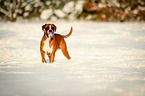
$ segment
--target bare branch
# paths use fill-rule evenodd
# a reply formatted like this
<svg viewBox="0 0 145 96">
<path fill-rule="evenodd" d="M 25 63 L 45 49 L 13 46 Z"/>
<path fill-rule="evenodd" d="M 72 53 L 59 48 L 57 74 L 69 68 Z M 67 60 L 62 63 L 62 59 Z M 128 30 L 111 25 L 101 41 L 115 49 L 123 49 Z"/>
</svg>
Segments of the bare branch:
<svg viewBox="0 0 145 96">
<path fill-rule="evenodd" d="M 9 16 L 8 12 L 0 7 L 0 12 L 4 13 L 5 15 L 9 17 Z"/>
</svg>

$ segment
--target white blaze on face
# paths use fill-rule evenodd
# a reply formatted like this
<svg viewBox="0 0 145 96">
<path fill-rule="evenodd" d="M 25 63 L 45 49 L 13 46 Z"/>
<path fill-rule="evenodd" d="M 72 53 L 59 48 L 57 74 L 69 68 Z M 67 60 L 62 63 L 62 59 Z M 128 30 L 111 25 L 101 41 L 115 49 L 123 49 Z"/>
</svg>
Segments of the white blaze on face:
<svg viewBox="0 0 145 96">
<path fill-rule="evenodd" d="M 52 45 L 50 48 L 49 41 L 51 39 L 46 39 L 44 42 L 43 51 L 45 51 L 45 53 L 52 53 L 53 47 Z"/>
<path fill-rule="evenodd" d="M 51 25 L 49 25 L 49 30 L 51 30 Z"/>
<path fill-rule="evenodd" d="M 51 25 L 49 25 L 49 29 L 47 30 L 47 34 L 49 34 L 49 30 L 51 30 Z"/>
</svg>

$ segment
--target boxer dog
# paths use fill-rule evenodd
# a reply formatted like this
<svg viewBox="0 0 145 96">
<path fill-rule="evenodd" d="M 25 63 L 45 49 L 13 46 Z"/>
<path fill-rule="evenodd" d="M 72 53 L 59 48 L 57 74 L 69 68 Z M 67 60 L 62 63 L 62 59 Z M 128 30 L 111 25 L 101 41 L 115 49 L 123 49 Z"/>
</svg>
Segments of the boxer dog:
<svg viewBox="0 0 145 96">
<path fill-rule="evenodd" d="M 57 49 L 61 49 L 63 54 L 64 54 L 64 55 L 68 60 L 72 58 L 70 57 L 67 49 L 66 43 L 64 39 L 65 38 L 69 37 L 72 33 L 72 29 L 73 31 L 72 26 L 69 33 L 70 34 L 64 35 L 57 34 L 55 33 L 57 28 L 54 24 L 46 24 L 42 26 L 42 30 L 44 31 L 44 34 L 41 41 L 40 46 L 40 50 L 43 64 L 44 63 L 46 63 L 45 56 L 45 54 L 48 55 L 49 59 L 49 63 L 55 62 L 54 61 L 55 55 L 55 51 L 56 53 Z"/>
</svg>

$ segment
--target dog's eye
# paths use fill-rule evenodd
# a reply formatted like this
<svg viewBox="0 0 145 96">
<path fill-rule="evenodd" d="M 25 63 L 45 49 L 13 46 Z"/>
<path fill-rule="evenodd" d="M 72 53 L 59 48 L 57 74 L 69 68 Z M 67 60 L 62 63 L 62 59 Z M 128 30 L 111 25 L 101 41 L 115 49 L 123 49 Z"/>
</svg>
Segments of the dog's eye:
<svg viewBox="0 0 145 96">
<path fill-rule="evenodd" d="M 50 28 L 48 27 L 44 29 L 48 30 Z"/>
<path fill-rule="evenodd" d="M 50 28 L 54 31 L 54 27 Z"/>
</svg>

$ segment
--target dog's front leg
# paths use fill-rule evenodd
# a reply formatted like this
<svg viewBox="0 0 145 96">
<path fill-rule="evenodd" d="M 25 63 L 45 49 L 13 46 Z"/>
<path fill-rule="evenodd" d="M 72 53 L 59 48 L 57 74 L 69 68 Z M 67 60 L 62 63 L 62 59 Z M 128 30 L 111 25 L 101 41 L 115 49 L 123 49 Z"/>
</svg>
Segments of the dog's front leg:
<svg viewBox="0 0 145 96">
<path fill-rule="evenodd" d="M 41 51 L 42 63 L 47 63 L 45 59 L 45 55 L 44 51 Z"/>
<path fill-rule="evenodd" d="M 52 50 L 54 51 L 52 52 L 50 58 L 50 62 L 48 63 L 53 63 L 54 62 L 55 54 L 56 50 Z"/>
</svg>

